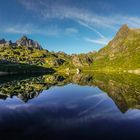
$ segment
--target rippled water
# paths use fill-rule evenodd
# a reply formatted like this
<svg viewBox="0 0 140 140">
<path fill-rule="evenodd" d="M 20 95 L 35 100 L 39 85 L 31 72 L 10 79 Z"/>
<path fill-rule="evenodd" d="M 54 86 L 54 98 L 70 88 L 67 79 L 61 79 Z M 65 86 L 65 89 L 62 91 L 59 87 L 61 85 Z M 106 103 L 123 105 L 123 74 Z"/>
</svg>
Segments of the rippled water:
<svg viewBox="0 0 140 140">
<path fill-rule="evenodd" d="M 5 77 L 1 78 L 0 87 L 0 132 L 1 136 L 14 138 L 19 139 L 23 138 L 24 139 L 30 138 L 31 139 L 77 139 L 118 139 L 140 139 L 140 110 L 139 112 L 140 104 L 140 76 L 127 74 L 101 74 L 96 74 L 60 75 L 57 74 L 32 77 L 23 77 L 19 76 L 15 77 Z"/>
</svg>

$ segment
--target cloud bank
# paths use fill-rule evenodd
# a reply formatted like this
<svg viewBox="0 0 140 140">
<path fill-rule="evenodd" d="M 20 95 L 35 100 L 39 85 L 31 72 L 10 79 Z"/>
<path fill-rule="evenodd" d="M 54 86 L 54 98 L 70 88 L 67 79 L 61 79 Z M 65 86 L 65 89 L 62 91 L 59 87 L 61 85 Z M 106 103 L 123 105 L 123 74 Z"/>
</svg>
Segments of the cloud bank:
<svg viewBox="0 0 140 140">
<path fill-rule="evenodd" d="M 79 23 L 83 22 L 84 23 L 89 25 L 90 26 L 96 26 L 104 28 L 107 28 L 116 29 L 116 27 L 120 26 L 123 24 L 127 24 L 131 27 L 139 27 L 140 23 L 140 17 L 134 17 L 126 15 L 119 15 L 115 14 L 111 15 L 100 15 L 97 13 L 89 10 L 74 6 L 73 4 L 73 6 L 63 3 L 67 0 L 54 0 L 53 2 L 50 0 L 39 0 L 36 2 L 35 2 L 32 0 L 21 0 L 23 1 L 19 1 L 26 9 L 34 11 L 37 11 L 42 18 L 47 19 L 55 19 L 55 18 L 63 20 L 64 19 L 70 19 L 75 21 Z"/>
<path fill-rule="evenodd" d="M 116 32 L 120 26 L 124 25 L 122 24 L 127 24 L 131 27 L 135 27 L 135 28 L 139 27 L 140 23 L 140 18 L 138 17 L 134 17 L 127 15 L 110 14 L 110 15 L 102 15 L 88 9 L 80 7 L 81 6 L 78 7 L 73 4 L 73 5 L 66 0 L 53 0 L 55 1 L 49 0 L 39 0 L 35 2 L 34 0 L 21 0 L 23 1 L 18 0 L 20 4 L 22 4 L 24 8 L 33 12 L 35 12 L 36 16 L 38 16 L 38 18 L 40 18 L 45 21 L 56 19 L 59 20 L 64 20 L 68 19 L 73 21 L 77 23 L 81 26 L 90 30 L 97 34 L 98 38 L 96 39 L 92 39 L 89 37 L 85 36 L 84 39 L 84 40 L 95 44 L 106 45 L 109 41 L 110 38 L 102 34 L 97 28 L 104 29 L 108 29 L 114 31 L 112 32 Z M 70 34 L 68 33 L 74 34 L 78 33 L 78 29 L 72 27 L 64 30 L 65 33 Z M 13 29 L 11 29 L 7 30 L 9 31 L 17 33 L 19 32 Z M 43 31 L 34 30 L 34 32 L 41 33 Z M 24 29 L 23 33 L 24 32 L 29 31 L 26 29 Z M 103 5 L 107 5 L 106 3 L 102 4 Z"/>
</svg>

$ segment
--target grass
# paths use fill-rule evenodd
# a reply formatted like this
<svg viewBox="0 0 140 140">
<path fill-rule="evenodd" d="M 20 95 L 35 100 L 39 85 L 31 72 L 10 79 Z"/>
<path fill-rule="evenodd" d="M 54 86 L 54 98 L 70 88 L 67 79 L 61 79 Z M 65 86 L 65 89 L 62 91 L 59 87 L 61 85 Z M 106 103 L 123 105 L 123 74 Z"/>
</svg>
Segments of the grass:
<svg viewBox="0 0 140 140">
<path fill-rule="evenodd" d="M 94 70 L 95 69 L 117 70 L 115 71 L 123 70 L 133 70 L 140 69 L 140 34 L 136 32 L 132 31 L 131 31 L 121 45 L 119 43 L 119 45 L 114 47 L 110 46 L 109 45 L 99 51 L 96 55 L 95 60 L 92 66 Z"/>
</svg>

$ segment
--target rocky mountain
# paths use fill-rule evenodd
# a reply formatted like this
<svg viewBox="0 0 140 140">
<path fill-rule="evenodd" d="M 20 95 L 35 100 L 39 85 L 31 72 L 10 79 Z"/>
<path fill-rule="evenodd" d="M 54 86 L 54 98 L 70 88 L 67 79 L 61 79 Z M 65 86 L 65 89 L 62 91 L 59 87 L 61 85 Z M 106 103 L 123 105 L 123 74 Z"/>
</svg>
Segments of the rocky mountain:
<svg viewBox="0 0 140 140">
<path fill-rule="evenodd" d="M 0 40 L 0 60 L 2 60 L 2 62 L 9 61 L 7 62 L 22 63 L 33 65 L 43 66 L 44 67 L 64 70 L 69 68 L 72 69 L 80 68 L 81 69 L 112 70 L 128 71 L 131 72 L 140 73 L 140 29 L 134 29 L 130 28 L 126 25 L 123 25 L 117 33 L 113 40 L 110 41 L 109 44 L 97 52 L 92 52 L 85 54 L 77 54 L 69 55 L 65 53 L 61 52 L 51 52 L 47 50 L 45 50 L 40 46 L 38 42 L 32 40 L 24 36 L 20 39 L 15 42 L 17 43 L 12 43 L 12 41 L 5 41 L 5 39 Z"/>
<path fill-rule="evenodd" d="M 0 42 L 0 47 L 7 46 L 15 47 L 18 46 L 25 46 L 29 48 L 34 47 L 32 48 L 40 49 L 41 51 L 42 48 L 40 44 L 39 46 L 39 43 L 30 39 L 25 36 L 22 37 L 22 38 L 18 40 L 14 43 L 10 40 L 11 41 L 6 41 L 5 39 L 1 39 Z"/>
<path fill-rule="evenodd" d="M 71 55 L 71 63 L 76 67 L 81 67 L 79 68 L 84 67 L 89 67 L 93 62 L 93 55 L 96 53 L 94 52 L 86 54 L 75 54 Z"/>
<path fill-rule="evenodd" d="M 22 37 L 22 38 L 16 41 L 17 46 L 22 46 L 33 47 L 37 49 L 41 49 L 40 50 L 42 49 L 41 45 L 38 45 L 40 44 L 36 41 L 32 41 L 34 40 L 28 38 L 25 36 Z"/>
<path fill-rule="evenodd" d="M 16 43 L 12 43 L 11 39 L 10 41 L 6 41 L 5 39 L 1 39 L 0 42 L 0 47 L 7 46 L 14 46 L 12 47 L 16 46 Z"/>
<path fill-rule="evenodd" d="M 112 41 L 110 41 L 108 45 L 100 50 L 99 51 L 94 58 L 94 62 L 93 67 L 96 69 L 105 69 L 130 70 L 136 70 L 140 68 L 140 33 L 140 29 L 132 29 L 127 26 L 128 25 L 123 25 L 118 32 Z"/>
<path fill-rule="evenodd" d="M 0 42 L 1 45 L 6 43 L 5 39 L 1 39 Z"/>
<path fill-rule="evenodd" d="M 55 68 L 64 70 L 66 68 L 88 67 L 92 64 L 93 61 L 92 56 L 95 52 L 92 52 L 88 54 L 70 55 L 67 54 L 63 52 L 51 52 L 42 48 L 39 44 L 39 43 L 30 39 L 25 36 L 24 36 L 18 40 L 14 43 L 11 42 L 13 41 L 7 41 L 4 39 L 0 40 L 0 62 L 4 62 L 21 63 L 33 65 L 37 65 L 45 67 L 47 67 L 57 69 Z"/>
</svg>

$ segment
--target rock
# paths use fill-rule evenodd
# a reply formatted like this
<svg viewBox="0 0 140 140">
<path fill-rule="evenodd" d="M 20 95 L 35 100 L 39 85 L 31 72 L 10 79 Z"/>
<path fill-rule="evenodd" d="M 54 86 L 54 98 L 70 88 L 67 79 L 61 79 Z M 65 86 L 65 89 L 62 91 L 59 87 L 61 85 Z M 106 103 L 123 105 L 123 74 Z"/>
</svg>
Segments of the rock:
<svg viewBox="0 0 140 140">
<path fill-rule="evenodd" d="M 80 59 L 77 55 L 73 55 L 72 57 L 72 61 L 73 65 L 78 67 L 82 67 L 82 64 Z"/>
<path fill-rule="evenodd" d="M 115 47 L 122 44 L 127 36 L 128 36 L 130 30 L 128 26 L 126 25 L 127 24 L 123 25 L 117 33 L 115 37 L 112 41 L 109 42 L 108 46 L 111 46 L 112 48 L 116 48 Z"/>
<path fill-rule="evenodd" d="M 61 59 L 56 59 L 54 60 L 49 60 L 48 64 L 52 67 L 56 67 L 60 66 L 64 64 L 65 60 Z"/>
<path fill-rule="evenodd" d="M 6 41 L 5 45 L 8 46 L 10 46 L 15 47 L 16 45 L 16 43 L 14 43 L 10 40 L 11 41 Z"/>
<path fill-rule="evenodd" d="M 24 46 L 29 47 L 33 47 L 37 49 L 42 50 L 42 48 L 39 44 L 39 43 L 30 39 L 25 36 L 22 37 L 22 38 L 16 41 L 17 46 Z"/>
<path fill-rule="evenodd" d="M 11 39 L 10 41 L 6 41 L 5 39 L 1 39 L 0 42 L 0 46 L 12 46 L 12 47 L 16 46 L 16 43 L 12 43 Z"/>
<path fill-rule="evenodd" d="M 88 56 L 88 54 L 82 54 L 80 55 L 72 55 L 72 62 L 74 66 L 79 67 L 90 66 L 91 63 L 92 65 L 93 59 Z"/>
<path fill-rule="evenodd" d="M 78 74 L 82 71 L 81 70 L 77 68 L 76 71 L 77 75 Z"/>
<path fill-rule="evenodd" d="M 5 39 L 1 39 L 0 42 L 0 46 L 4 46 L 6 42 Z"/>
</svg>

